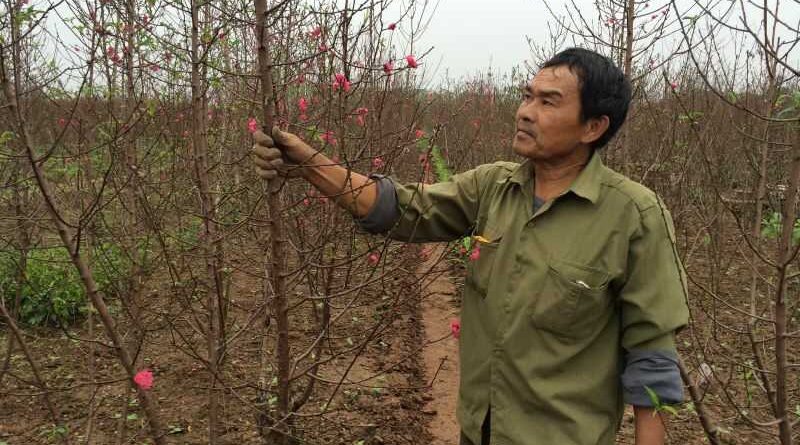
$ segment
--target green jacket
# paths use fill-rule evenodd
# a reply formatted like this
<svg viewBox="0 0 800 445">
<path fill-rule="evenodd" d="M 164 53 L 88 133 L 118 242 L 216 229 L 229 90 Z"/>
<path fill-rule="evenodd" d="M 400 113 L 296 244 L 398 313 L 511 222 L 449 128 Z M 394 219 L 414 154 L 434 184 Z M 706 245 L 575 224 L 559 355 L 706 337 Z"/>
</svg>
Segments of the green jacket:
<svg viewBox="0 0 800 445">
<path fill-rule="evenodd" d="M 676 364 L 674 333 L 688 322 L 686 282 L 676 249 L 671 217 L 655 193 L 604 166 L 595 155 L 566 192 L 535 210 L 531 163 L 496 162 L 454 176 L 450 181 L 428 185 L 387 182 L 394 191 L 396 213 L 384 227 L 371 231 L 386 231 L 391 238 L 413 242 L 450 241 L 471 234 L 479 247 L 478 258 L 469 262 L 461 312 L 459 404 L 457 414 L 463 432 L 473 443 L 480 443 L 480 428 L 487 412 L 491 408 L 491 444 L 582 445 L 613 444 L 623 412 L 623 400 L 638 405 L 652 405 L 644 387 L 652 388 L 664 404 L 682 401 L 682 388 Z"/>
</svg>

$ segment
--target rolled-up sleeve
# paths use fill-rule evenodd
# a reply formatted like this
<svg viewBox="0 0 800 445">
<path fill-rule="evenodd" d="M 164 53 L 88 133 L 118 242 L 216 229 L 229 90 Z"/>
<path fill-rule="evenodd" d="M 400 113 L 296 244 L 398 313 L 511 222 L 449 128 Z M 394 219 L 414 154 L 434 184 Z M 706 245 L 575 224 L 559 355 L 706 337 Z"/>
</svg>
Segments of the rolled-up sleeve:
<svg viewBox="0 0 800 445">
<path fill-rule="evenodd" d="M 683 386 L 677 362 L 677 355 L 672 351 L 648 351 L 636 350 L 629 352 L 626 356 L 626 366 L 622 376 L 623 396 L 626 403 L 636 406 L 654 406 L 654 402 L 648 390 L 652 391 L 658 398 L 658 402 L 662 404 L 675 404 L 683 401 Z"/>
<path fill-rule="evenodd" d="M 369 177 L 375 180 L 377 185 L 377 197 L 376 202 L 368 214 L 365 218 L 356 219 L 357 224 L 365 231 L 374 234 L 383 233 L 392 228 L 400 217 L 400 212 L 398 206 L 398 200 L 393 182 L 387 177 L 383 175 L 374 174 Z"/>
<path fill-rule="evenodd" d="M 687 291 L 684 271 L 677 253 L 671 216 L 659 201 L 652 206 L 640 212 L 640 225 L 630 243 L 627 279 L 620 292 L 622 335 L 621 342 L 626 354 L 626 363 L 621 379 L 626 403 L 638 406 L 653 406 L 652 399 L 646 388 L 652 391 L 660 403 L 667 404 L 680 403 L 683 399 L 683 387 L 677 363 L 677 353 L 674 335 L 688 323 Z"/>
</svg>

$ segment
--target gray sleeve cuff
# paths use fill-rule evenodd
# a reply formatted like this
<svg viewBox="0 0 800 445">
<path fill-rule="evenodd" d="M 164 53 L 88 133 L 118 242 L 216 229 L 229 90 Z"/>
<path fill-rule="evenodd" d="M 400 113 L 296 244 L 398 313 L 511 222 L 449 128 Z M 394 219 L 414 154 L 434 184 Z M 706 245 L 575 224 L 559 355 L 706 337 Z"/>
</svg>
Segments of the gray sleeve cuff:
<svg viewBox="0 0 800 445">
<path fill-rule="evenodd" d="M 671 351 L 652 351 L 632 350 L 627 353 L 625 369 L 621 377 L 625 402 L 630 405 L 646 407 L 653 407 L 654 403 L 645 387 L 649 388 L 657 395 L 659 403 L 663 405 L 670 405 L 680 403 L 684 400 L 683 393 L 683 386 L 677 362 L 677 355 Z"/>
<path fill-rule="evenodd" d="M 398 201 L 393 182 L 384 175 L 373 174 L 368 177 L 376 180 L 378 191 L 376 202 L 368 214 L 363 218 L 356 218 L 355 221 L 364 231 L 375 234 L 385 232 L 392 228 L 401 216 L 398 206 Z"/>
</svg>

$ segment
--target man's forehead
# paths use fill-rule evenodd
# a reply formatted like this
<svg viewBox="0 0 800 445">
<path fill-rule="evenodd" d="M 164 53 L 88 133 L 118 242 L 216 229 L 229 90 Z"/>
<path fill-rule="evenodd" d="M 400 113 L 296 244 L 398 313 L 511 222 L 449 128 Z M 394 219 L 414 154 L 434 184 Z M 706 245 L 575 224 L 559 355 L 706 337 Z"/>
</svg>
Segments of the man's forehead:
<svg viewBox="0 0 800 445">
<path fill-rule="evenodd" d="M 567 66 L 561 66 L 549 67 L 541 69 L 528 82 L 527 87 L 531 89 L 556 89 L 560 90 L 562 94 L 568 94 L 572 92 L 577 92 L 578 88 L 578 79 Z"/>
</svg>

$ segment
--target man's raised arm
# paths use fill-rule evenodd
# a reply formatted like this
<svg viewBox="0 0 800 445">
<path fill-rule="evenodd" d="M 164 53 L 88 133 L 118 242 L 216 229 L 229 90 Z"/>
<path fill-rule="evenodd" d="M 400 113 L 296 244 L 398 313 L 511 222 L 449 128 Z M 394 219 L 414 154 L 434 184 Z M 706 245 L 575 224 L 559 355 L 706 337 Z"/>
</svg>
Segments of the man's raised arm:
<svg viewBox="0 0 800 445">
<path fill-rule="evenodd" d="M 258 130 L 254 135 L 255 142 L 252 151 L 257 174 L 264 179 L 271 180 L 279 176 L 303 177 L 324 195 L 333 198 L 337 204 L 351 212 L 357 219 L 366 217 L 377 201 L 378 189 L 375 180 L 347 169 L 331 161 L 327 156 L 308 145 L 297 136 L 274 127 L 271 137 Z"/>
</svg>

